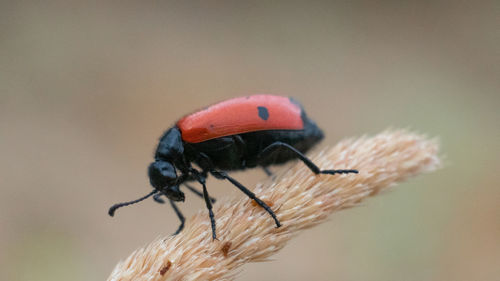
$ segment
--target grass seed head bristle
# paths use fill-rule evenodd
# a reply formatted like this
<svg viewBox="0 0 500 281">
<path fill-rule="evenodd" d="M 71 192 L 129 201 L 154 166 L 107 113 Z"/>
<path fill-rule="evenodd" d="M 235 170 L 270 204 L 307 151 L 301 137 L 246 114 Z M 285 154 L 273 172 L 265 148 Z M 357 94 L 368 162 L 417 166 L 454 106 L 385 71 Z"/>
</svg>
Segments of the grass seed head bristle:
<svg viewBox="0 0 500 281">
<path fill-rule="evenodd" d="M 257 186 L 254 190 L 257 196 L 264 199 L 272 208 L 283 225 L 276 229 L 274 222 L 264 210 L 255 207 L 247 197 L 230 198 L 221 200 L 214 205 L 219 241 L 212 241 L 207 210 L 200 211 L 186 222 L 184 230 L 179 235 L 159 238 L 144 248 L 137 250 L 115 267 L 108 280 L 118 281 L 131 280 L 232 280 L 240 267 L 245 263 L 265 260 L 284 246 L 297 231 L 311 227 L 325 221 L 332 212 L 354 206 L 369 196 L 375 195 L 398 182 L 420 173 L 433 171 L 439 167 L 438 146 L 435 140 L 430 140 L 423 136 L 403 131 L 387 131 L 375 136 L 344 140 L 332 148 L 326 149 L 311 155 L 311 159 L 323 169 L 359 169 L 359 174 L 321 175 L 314 175 L 303 163 L 298 161 L 272 181 Z"/>
</svg>

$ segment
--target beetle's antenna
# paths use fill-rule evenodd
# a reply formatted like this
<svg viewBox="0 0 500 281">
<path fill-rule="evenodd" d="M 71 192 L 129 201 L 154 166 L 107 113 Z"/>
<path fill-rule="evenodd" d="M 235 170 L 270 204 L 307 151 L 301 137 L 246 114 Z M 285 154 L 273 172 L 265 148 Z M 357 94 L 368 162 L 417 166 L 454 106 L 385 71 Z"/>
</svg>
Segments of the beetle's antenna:
<svg viewBox="0 0 500 281">
<path fill-rule="evenodd" d="M 155 194 L 159 192 L 159 191 L 155 189 L 150 193 L 145 196 L 135 200 L 127 202 L 122 203 L 118 203 L 109 208 L 108 214 L 113 217 L 116 210 L 116 209 L 133 204 L 137 203 L 146 199 Z"/>
</svg>

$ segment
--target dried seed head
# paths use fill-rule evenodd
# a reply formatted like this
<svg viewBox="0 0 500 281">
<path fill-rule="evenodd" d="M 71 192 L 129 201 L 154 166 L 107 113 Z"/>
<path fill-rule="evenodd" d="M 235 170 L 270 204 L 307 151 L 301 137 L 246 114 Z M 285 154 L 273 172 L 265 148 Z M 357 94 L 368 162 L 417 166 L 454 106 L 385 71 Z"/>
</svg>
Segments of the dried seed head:
<svg viewBox="0 0 500 281">
<path fill-rule="evenodd" d="M 159 272 L 161 276 L 164 276 L 169 269 L 170 269 L 171 265 L 172 264 L 170 260 L 168 260 L 166 264 L 167 265 L 165 265 L 161 268 Z"/>
<path fill-rule="evenodd" d="M 222 244 L 218 241 L 212 241 L 207 211 L 203 210 L 188 220 L 183 231 L 176 236 L 159 238 L 147 246 L 132 253 L 127 259 L 116 266 L 108 280 L 118 281 L 131 280 L 232 280 L 239 267 L 248 262 L 262 261 L 285 246 L 286 242 L 299 230 L 309 228 L 322 222 L 334 211 L 354 206 L 362 200 L 414 175 L 435 170 L 440 166 L 437 143 L 422 136 L 402 131 L 388 131 L 370 138 L 366 137 L 344 140 L 332 148 L 323 150 L 312 155 L 311 159 L 323 169 L 358 169 L 360 174 L 324 175 L 314 175 L 303 163 L 298 162 L 277 177 L 274 181 L 258 185 L 254 190 L 257 196 L 273 203 L 275 211 L 283 226 L 275 229 L 274 222 L 265 211 L 250 204 L 247 197 L 231 198 L 218 201 L 213 210 L 217 221 L 217 235 L 231 244 Z M 161 264 L 166 260 L 171 261 L 175 266 Z"/>
<path fill-rule="evenodd" d="M 222 252 L 225 257 L 228 257 L 228 253 L 231 247 L 232 243 L 232 242 L 229 241 L 224 243 L 221 249 Z"/>
</svg>

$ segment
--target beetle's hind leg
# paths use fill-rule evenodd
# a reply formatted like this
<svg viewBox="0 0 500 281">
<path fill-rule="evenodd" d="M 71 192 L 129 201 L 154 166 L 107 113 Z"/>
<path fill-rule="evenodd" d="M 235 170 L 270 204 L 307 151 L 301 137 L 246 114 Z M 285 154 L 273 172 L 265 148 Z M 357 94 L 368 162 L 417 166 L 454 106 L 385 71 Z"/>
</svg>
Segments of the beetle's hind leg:
<svg viewBox="0 0 500 281">
<path fill-rule="evenodd" d="M 266 175 L 270 177 L 274 175 L 273 174 L 269 169 L 267 166 L 262 166 L 263 171 L 267 174 Z"/>
<path fill-rule="evenodd" d="M 295 154 L 312 172 L 316 174 L 337 174 L 354 173 L 358 173 L 358 171 L 353 169 L 331 170 L 322 170 L 317 166 L 308 158 L 302 153 L 292 146 L 286 143 L 280 142 L 275 142 L 268 146 L 260 152 L 257 158 L 259 162 L 264 162 L 268 157 L 272 157 L 273 153 L 274 152 L 279 149 L 286 149 L 291 152 Z"/>
<path fill-rule="evenodd" d="M 228 180 L 234 185 L 238 188 L 250 198 L 254 200 L 257 204 L 263 208 L 271 215 L 275 222 L 277 227 L 278 227 L 282 226 L 275 214 L 272 210 L 267 204 L 257 197 L 256 198 L 255 194 L 240 183 L 231 177 L 226 174 L 225 172 L 212 170 L 210 172 L 215 178 L 220 179 L 224 179 Z"/>
</svg>

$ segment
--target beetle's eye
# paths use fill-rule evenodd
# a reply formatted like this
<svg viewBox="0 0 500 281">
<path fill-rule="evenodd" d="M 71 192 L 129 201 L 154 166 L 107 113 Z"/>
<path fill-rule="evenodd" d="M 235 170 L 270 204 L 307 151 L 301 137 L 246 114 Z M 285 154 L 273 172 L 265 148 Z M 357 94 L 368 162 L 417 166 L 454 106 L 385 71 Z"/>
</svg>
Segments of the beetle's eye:
<svg viewBox="0 0 500 281">
<path fill-rule="evenodd" d="M 175 167 L 171 163 L 164 161 L 154 161 L 149 167 L 148 172 L 151 184 L 154 188 L 160 189 L 166 186 L 173 184 L 177 178 Z"/>
</svg>

